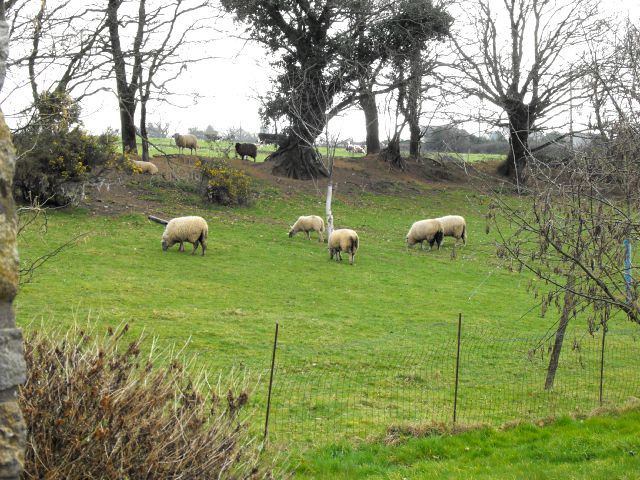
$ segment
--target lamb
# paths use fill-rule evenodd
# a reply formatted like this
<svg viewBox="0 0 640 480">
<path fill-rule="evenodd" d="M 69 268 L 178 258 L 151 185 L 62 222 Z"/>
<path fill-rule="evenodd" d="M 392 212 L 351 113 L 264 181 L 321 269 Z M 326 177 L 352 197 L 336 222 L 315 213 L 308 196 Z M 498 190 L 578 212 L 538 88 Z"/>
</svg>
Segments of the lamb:
<svg viewBox="0 0 640 480">
<path fill-rule="evenodd" d="M 443 236 L 448 236 L 456 238 L 456 242 L 461 239 L 463 240 L 463 244 L 466 245 L 466 240 L 467 236 L 466 229 L 466 224 L 465 220 L 462 216 L 456 215 L 449 215 L 438 218 L 443 228 Z"/>
<path fill-rule="evenodd" d="M 179 251 L 184 251 L 184 247 L 183 242 L 188 242 L 193 244 L 193 248 L 192 255 L 194 255 L 199 244 L 202 248 L 202 255 L 204 257 L 207 245 L 208 229 L 208 224 L 202 217 L 194 216 L 177 217 L 168 221 L 152 216 L 147 216 L 151 220 L 166 225 L 162 238 L 161 245 L 164 252 L 176 243 L 180 243 Z"/>
<path fill-rule="evenodd" d="M 307 240 L 310 240 L 310 232 L 315 230 L 319 235 L 319 242 L 324 242 L 323 232 L 325 231 L 324 221 L 321 217 L 314 215 L 308 216 L 300 216 L 288 232 L 288 236 L 291 238 L 297 233 L 301 231 L 305 232 Z"/>
<path fill-rule="evenodd" d="M 425 219 L 413 223 L 406 237 L 406 241 L 407 247 L 415 245 L 417 243 L 421 243 L 421 249 L 423 249 L 423 242 L 426 240 L 432 249 L 434 243 L 436 243 L 439 250 L 443 237 L 443 227 L 441 223 L 438 219 Z"/>
<path fill-rule="evenodd" d="M 349 261 L 350 265 L 353 265 L 353 261 L 359 245 L 359 239 L 357 234 L 354 230 L 348 229 L 339 229 L 333 231 L 330 235 L 328 241 L 328 246 L 330 255 L 330 259 L 336 258 L 336 261 L 342 261 L 341 252 L 343 251 L 349 253 Z"/>
<path fill-rule="evenodd" d="M 151 175 L 154 175 L 158 173 L 158 169 L 156 165 L 150 162 L 146 161 L 144 161 L 132 160 L 132 161 L 136 168 L 137 166 L 136 170 L 139 169 L 141 174 L 142 173 L 147 173 Z"/>
<path fill-rule="evenodd" d="M 253 158 L 254 162 L 256 161 L 257 151 L 257 147 L 255 144 L 247 143 L 235 143 L 235 149 L 236 153 L 240 155 L 243 161 L 246 155 Z"/>
<path fill-rule="evenodd" d="M 193 134 L 182 135 L 175 133 L 173 137 L 178 148 L 181 154 L 184 148 L 189 148 L 192 155 L 194 150 L 197 152 L 198 145 L 197 147 L 197 139 Z"/>
</svg>

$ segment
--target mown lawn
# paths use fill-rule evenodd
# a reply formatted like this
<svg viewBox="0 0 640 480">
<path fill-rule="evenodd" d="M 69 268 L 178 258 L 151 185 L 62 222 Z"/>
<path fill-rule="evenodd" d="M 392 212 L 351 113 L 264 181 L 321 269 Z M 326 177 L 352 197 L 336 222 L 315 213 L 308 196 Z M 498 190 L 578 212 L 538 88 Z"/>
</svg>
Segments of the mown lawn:
<svg viewBox="0 0 640 480">
<path fill-rule="evenodd" d="M 87 234 L 75 248 L 62 252 L 38 270 L 32 282 L 23 286 L 17 299 L 18 322 L 27 329 L 44 325 L 63 328 L 73 323 L 95 322 L 100 326 L 128 323 L 135 332 L 157 337 L 161 346 L 188 344 L 185 352 L 198 355 L 198 365 L 213 374 L 233 368 L 253 385 L 269 368 L 275 322 L 280 326 L 271 428 L 275 440 L 294 441 L 294 449 L 323 444 L 330 440 L 381 434 L 389 425 L 434 420 L 451 422 L 457 315 L 464 314 L 458 422 L 499 424 L 515 417 L 533 418 L 590 409 L 598 405 L 599 342 L 586 335 L 584 324 L 573 324 L 566 365 L 554 392 L 543 392 L 545 357 L 543 348 L 532 360 L 528 348 L 554 323 L 556 317 L 539 318 L 536 299 L 526 290 L 530 277 L 510 271 L 495 258 L 494 232 L 485 233 L 486 198 L 476 192 L 450 188 L 425 188 L 411 195 L 340 194 L 333 205 L 337 226 L 357 229 L 361 243 L 354 266 L 329 261 L 326 245 L 287 235 L 288 227 L 300 214 L 324 214 L 324 199 L 321 194 L 285 194 L 273 187 L 264 188 L 256 204 L 247 208 L 204 207 L 192 193 L 167 187 L 150 178 L 140 182 L 165 216 L 203 215 L 210 224 L 209 248 L 205 257 L 179 253 L 176 247 L 164 254 L 159 246 L 163 227 L 148 221 L 143 215 L 97 216 L 81 210 L 51 212 L 46 235 L 33 225 L 20 237 L 20 254 L 26 262 L 52 250 L 79 233 Z M 405 250 L 404 238 L 412 221 L 452 213 L 468 218 L 469 245 L 453 249 L 452 239 L 446 239 L 441 251 Z M 620 337 L 608 351 L 605 401 L 614 404 L 638 393 L 635 336 Z M 261 381 L 253 397 L 256 428 L 262 423 L 267 384 Z"/>
<path fill-rule="evenodd" d="M 433 437 L 406 439 L 394 447 L 379 443 L 357 447 L 347 444 L 332 445 L 312 452 L 299 461 L 296 478 L 333 479 L 381 479 L 392 480 L 415 479 L 472 479 L 477 480 L 502 479 L 579 480 L 637 479 L 640 466 L 640 410 L 579 420 L 564 418 L 550 425 L 540 426 L 527 424 L 503 431 L 484 429 L 457 435 L 437 435 Z"/>
</svg>

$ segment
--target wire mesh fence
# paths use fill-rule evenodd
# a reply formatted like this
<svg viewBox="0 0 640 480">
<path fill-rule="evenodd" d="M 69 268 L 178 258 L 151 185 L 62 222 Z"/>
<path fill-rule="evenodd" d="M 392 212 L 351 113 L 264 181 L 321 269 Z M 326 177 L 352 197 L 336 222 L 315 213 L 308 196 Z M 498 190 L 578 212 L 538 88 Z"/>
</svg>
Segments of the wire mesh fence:
<svg viewBox="0 0 640 480">
<path fill-rule="evenodd" d="M 552 388 L 544 389 L 554 337 L 541 341 L 540 334 L 529 337 L 504 337 L 494 331 L 463 325 L 459 343 L 456 324 L 432 326 L 434 339 L 420 348 L 403 344 L 400 335 L 380 340 L 380 349 L 372 348 L 369 340 L 359 340 L 328 345 L 320 351 L 312 352 L 293 333 L 281 329 L 275 355 L 270 402 L 269 391 L 271 371 L 266 364 L 258 369 L 238 368 L 233 376 L 251 389 L 252 423 L 256 435 L 264 435 L 266 411 L 269 405 L 268 441 L 306 445 L 379 437 L 395 427 L 419 430 L 431 426 L 452 426 L 454 421 L 461 425 L 500 425 L 511 422 L 591 412 L 594 408 L 620 406 L 633 397 L 640 397 L 640 372 L 638 368 L 640 328 L 609 328 L 603 344 L 601 330 L 589 334 L 579 329 L 565 336 Z M 456 364 L 458 364 L 458 387 L 456 396 Z"/>
<path fill-rule="evenodd" d="M 419 351 L 399 351 L 394 354 L 379 355 L 366 344 L 351 343 L 343 345 L 340 352 L 324 352 L 316 358 L 300 361 L 292 353 L 288 344 L 278 347 L 273 383 L 269 432 L 272 439 L 313 443 L 379 436 L 392 426 L 418 427 L 430 424 L 452 425 L 454 420 L 464 425 L 484 424 L 497 426 L 512 421 L 531 420 L 568 414 L 586 413 L 600 406 L 608 407 L 620 405 L 632 397 L 640 396 L 640 373 L 637 369 L 639 329 L 609 330 L 603 344 L 602 331 L 565 338 L 552 388 L 545 389 L 553 338 L 541 343 L 539 336 L 528 338 L 504 338 L 462 326 L 459 357 L 456 331 L 450 331 L 450 340 L 439 341 Z M 457 360 L 459 364 L 457 399 L 455 378 Z"/>
</svg>

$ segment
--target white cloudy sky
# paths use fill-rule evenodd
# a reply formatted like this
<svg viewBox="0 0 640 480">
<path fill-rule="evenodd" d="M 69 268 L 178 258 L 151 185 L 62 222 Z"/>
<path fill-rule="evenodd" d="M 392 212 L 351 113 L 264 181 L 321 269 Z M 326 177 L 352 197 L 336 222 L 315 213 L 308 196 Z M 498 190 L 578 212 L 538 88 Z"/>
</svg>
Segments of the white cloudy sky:
<svg viewBox="0 0 640 480">
<path fill-rule="evenodd" d="M 172 103 L 185 105 L 181 108 L 156 102 L 149 103 L 148 120 L 170 123 L 172 132 L 186 132 L 189 127 L 205 128 L 208 124 L 220 131 L 239 126 L 248 131 L 258 132 L 260 128 L 259 103 L 256 97 L 268 91 L 271 59 L 261 48 L 229 36 L 217 41 L 209 45 L 210 54 L 220 58 L 205 61 L 195 65 L 190 65 L 177 84 L 177 89 L 187 95 L 174 98 Z M 119 128 L 119 116 L 114 93 L 105 92 L 83 103 L 83 122 L 90 131 L 97 133 L 104 131 L 107 127 Z M 357 108 L 334 120 L 330 126 L 331 132 L 343 138 L 352 138 L 356 141 L 362 141 L 365 137 L 363 114 Z M 640 16 L 640 0 L 602 0 L 601 8 L 610 15 L 621 18 L 628 16 L 637 20 Z M 3 101 L 2 107 L 11 125 L 13 113 L 19 110 L 24 103 L 30 101 L 30 91 L 26 88 L 14 93 Z M 391 123 L 382 112 L 381 135 L 384 139 Z M 477 111 L 478 106 L 470 105 L 460 111 Z M 188 94 L 197 92 L 199 96 L 196 104 Z M 10 72 L 9 76 L 18 82 L 19 72 Z M 475 132 L 478 128 L 477 124 L 468 124 L 467 128 Z M 228 20 L 225 25 L 232 33 L 235 27 Z M 495 0 L 498 9 L 503 0 Z"/>
</svg>

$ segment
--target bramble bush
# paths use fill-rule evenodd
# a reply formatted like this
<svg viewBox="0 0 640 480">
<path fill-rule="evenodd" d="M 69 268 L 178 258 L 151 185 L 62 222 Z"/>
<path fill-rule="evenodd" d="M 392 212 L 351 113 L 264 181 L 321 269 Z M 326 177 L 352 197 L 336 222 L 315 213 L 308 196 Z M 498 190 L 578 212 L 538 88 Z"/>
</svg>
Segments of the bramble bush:
<svg viewBox="0 0 640 480">
<path fill-rule="evenodd" d="M 229 390 L 226 396 L 214 391 L 206 396 L 202 393 L 209 384 L 204 376 L 195 376 L 173 354 L 161 361 L 157 352 L 141 354 L 141 338 L 126 340 L 127 325 L 115 331 L 110 329 L 106 336 L 100 337 L 75 328 L 60 336 L 39 330 L 31 331 L 25 337 L 25 356 L 27 364 L 27 380 L 20 390 L 19 400 L 29 431 L 24 468 L 24 478 L 55 478 L 74 479 L 97 478 L 159 479 L 184 478 L 273 478 L 271 467 L 258 459 L 258 447 L 249 435 L 239 413 L 247 404 L 248 394 L 243 391 L 236 394 Z"/>
<path fill-rule="evenodd" d="M 239 205 L 246 205 L 251 203 L 253 199 L 252 187 L 250 179 L 243 171 L 232 167 L 224 161 L 219 159 L 214 159 L 210 160 L 198 160 L 195 167 L 200 170 L 201 176 L 201 188 L 207 202 L 228 206 Z"/>
<path fill-rule="evenodd" d="M 14 180 L 14 196 L 28 202 L 38 200 L 43 204 L 64 205 L 77 202 L 91 169 L 115 165 L 119 158 L 117 151 L 117 138 L 111 131 L 99 136 L 92 136 L 82 129 L 79 122 L 80 109 L 66 93 L 52 92 L 44 92 L 36 103 L 36 113 L 32 122 L 27 126 L 14 134 L 13 141 L 18 155 Z"/>
</svg>

